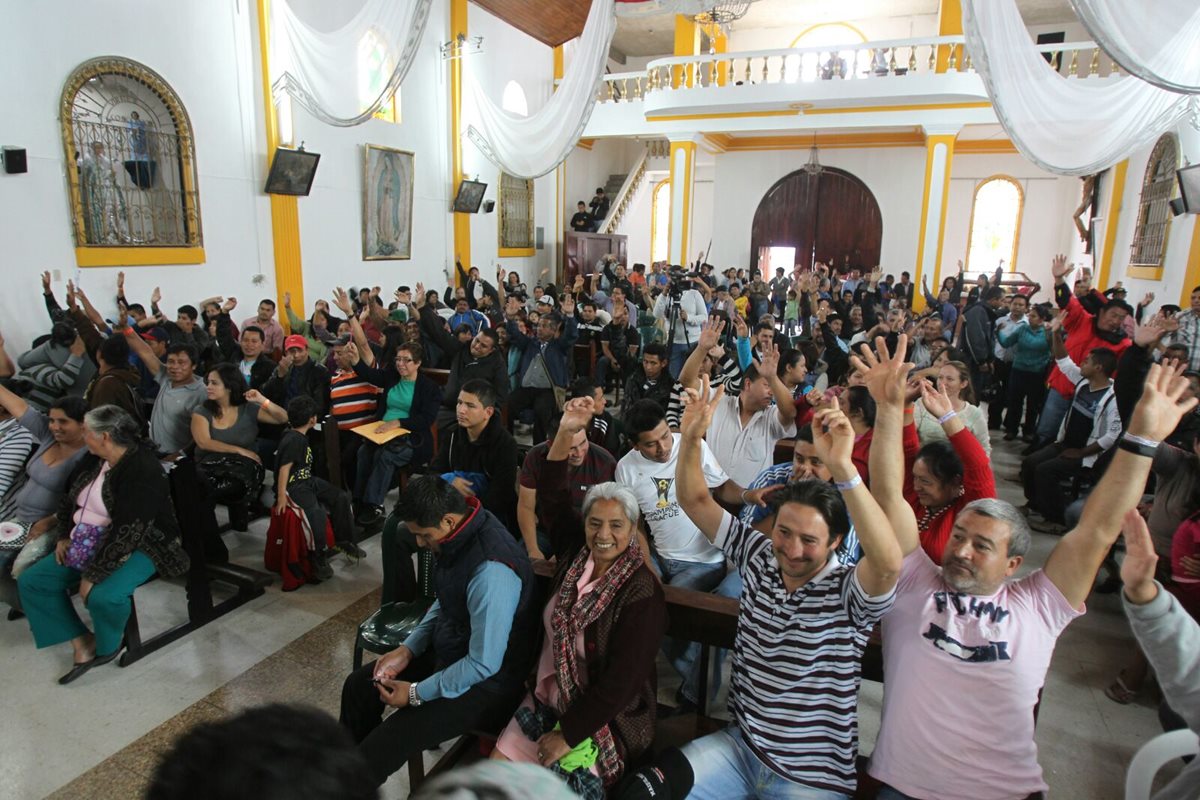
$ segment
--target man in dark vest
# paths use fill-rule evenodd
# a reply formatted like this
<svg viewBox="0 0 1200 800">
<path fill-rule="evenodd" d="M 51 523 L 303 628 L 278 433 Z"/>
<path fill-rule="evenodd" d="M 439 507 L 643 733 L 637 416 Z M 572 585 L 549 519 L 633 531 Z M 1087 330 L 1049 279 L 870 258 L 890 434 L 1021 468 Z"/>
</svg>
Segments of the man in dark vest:
<svg viewBox="0 0 1200 800">
<path fill-rule="evenodd" d="M 437 599 L 402 646 L 349 674 L 342 691 L 341 722 L 349 729 L 369 764 L 375 781 L 381 785 L 413 755 L 475 729 L 501 729 L 520 701 L 536 649 L 539 618 L 532 568 L 525 550 L 507 529 L 473 497 L 466 497 L 439 476 L 429 475 L 410 479 L 395 510 L 418 546 L 432 550 L 437 559 L 432 578 Z M 385 720 L 381 718 L 387 705 L 398 709 Z"/>
</svg>

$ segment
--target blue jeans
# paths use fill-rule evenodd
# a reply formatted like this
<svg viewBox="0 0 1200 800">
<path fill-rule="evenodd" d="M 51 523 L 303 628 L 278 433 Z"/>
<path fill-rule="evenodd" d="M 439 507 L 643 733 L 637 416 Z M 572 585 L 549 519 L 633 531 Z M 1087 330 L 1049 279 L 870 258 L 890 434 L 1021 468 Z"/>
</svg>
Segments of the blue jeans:
<svg viewBox="0 0 1200 800">
<path fill-rule="evenodd" d="M 414 451 L 403 439 L 397 439 L 383 446 L 366 443 L 358 450 L 356 483 L 354 495 L 358 499 L 373 506 L 382 507 L 387 494 L 392 487 L 395 470 L 409 464 L 413 459 Z"/>
<path fill-rule="evenodd" d="M 699 695 L 699 662 L 702 644 L 691 642 L 680 658 L 677 667 L 685 678 L 680 690 L 684 698 L 693 703 L 698 703 Z M 708 701 L 713 701 L 718 693 L 722 682 L 722 665 L 728 651 L 724 648 L 717 648 L 710 661 L 709 674 Z M 737 599 L 741 596 L 743 586 L 740 573 L 734 568 L 728 572 L 712 593 L 719 596 Z"/>
<path fill-rule="evenodd" d="M 669 367 L 672 377 L 677 379 L 684 363 L 695 347 L 697 343 L 693 342 L 691 344 L 675 343 L 670 344 Z"/>
<path fill-rule="evenodd" d="M 1046 390 L 1046 396 L 1037 429 L 1037 440 L 1039 444 L 1050 443 L 1057 439 L 1059 429 L 1071 405 L 1071 399 L 1064 397 L 1056 389 L 1050 388 Z"/>
<path fill-rule="evenodd" d="M 747 744 L 738 728 L 732 725 L 724 730 L 687 743 L 682 750 L 694 772 L 694 784 L 687 800 L 737 800 L 741 798 L 754 798 L 758 800 L 849 800 L 849 795 L 808 786 L 786 779 L 761 762 Z"/>
<path fill-rule="evenodd" d="M 724 561 L 711 564 L 662 558 L 655 552 L 654 557 L 664 583 L 680 588 L 703 592 L 710 592 L 719 586 L 726 577 Z M 698 696 L 699 672 L 698 665 L 701 644 L 678 640 L 664 639 L 663 652 L 683 679 L 681 692 L 687 700 L 695 703 Z M 720 668 L 711 668 L 710 676 L 714 673 L 719 687 Z M 737 582 L 737 594 L 740 595 L 740 577 Z"/>
</svg>

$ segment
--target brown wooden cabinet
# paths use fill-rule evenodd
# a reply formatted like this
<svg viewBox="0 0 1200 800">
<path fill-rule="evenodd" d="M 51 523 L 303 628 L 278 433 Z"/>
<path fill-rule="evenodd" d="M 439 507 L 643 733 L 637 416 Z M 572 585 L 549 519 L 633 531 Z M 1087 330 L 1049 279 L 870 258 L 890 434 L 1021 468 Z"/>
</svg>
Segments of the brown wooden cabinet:
<svg viewBox="0 0 1200 800">
<path fill-rule="evenodd" d="M 604 255 L 611 254 L 616 255 L 618 263 L 628 267 L 627 236 L 619 234 L 604 234 L 566 230 L 564 234 L 564 259 L 558 281 L 558 285 L 563 286 L 570 285 L 578 273 L 586 275 L 594 270 L 596 264 Z"/>
</svg>

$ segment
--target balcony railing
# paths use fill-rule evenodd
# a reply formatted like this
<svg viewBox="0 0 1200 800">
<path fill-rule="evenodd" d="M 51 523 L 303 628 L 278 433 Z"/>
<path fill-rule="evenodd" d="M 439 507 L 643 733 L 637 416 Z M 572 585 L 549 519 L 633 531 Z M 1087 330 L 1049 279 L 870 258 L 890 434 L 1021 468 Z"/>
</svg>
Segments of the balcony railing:
<svg viewBox="0 0 1200 800">
<path fill-rule="evenodd" d="M 797 84 L 827 81 L 893 80 L 918 75 L 974 73 L 972 59 L 961 36 L 947 36 L 872 42 L 826 47 L 780 49 L 661 58 L 649 62 L 645 70 L 606 75 L 597 95 L 600 103 L 630 102 L 643 99 L 650 93 L 714 87 L 730 88 L 768 84 Z M 1040 45 L 1038 50 L 1066 78 L 1105 77 L 1119 75 L 1119 67 L 1092 42 Z"/>
</svg>

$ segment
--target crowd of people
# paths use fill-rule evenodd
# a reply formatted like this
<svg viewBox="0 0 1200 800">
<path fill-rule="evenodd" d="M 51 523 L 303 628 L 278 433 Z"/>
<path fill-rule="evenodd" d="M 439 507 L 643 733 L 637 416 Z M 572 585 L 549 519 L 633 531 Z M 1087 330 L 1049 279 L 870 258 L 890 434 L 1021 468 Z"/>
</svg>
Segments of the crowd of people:
<svg viewBox="0 0 1200 800">
<path fill-rule="evenodd" d="M 320 532 L 309 557 L 314 581 L 335 580 L 334 553 L 362 557 L 361 541 L 383 529 L 385 574 L 400 576 L 388 599 L 414 598 L 413 551 L 432 551 L 435 600 L 406 642 L 346 677 L 340 717 L 374 786 L 382 784 L 412 756 L 470 731 L 494 731 L 493 761 L 541 765 L 583 798 L 851 797 L 862 783 L 883 798 L 1041 798 L 1046 790 L 1034 743 L 1035 712 L 1057 636 L 1082 612 L 1090 591 L 1123 591 L 1140 650 L 1107 690 L 1114 702 L 1129 702 L 1156 671 L 1170 725 L 1198 727 L 1195 674 L 1200 606 L 1200 286 L 1186 311 L 1145 298 L 1132 308 L 1120 283 L 1102 292 L 1061 256 L 1052 261 L 1053 288 L 1004 284 L 1001 271 L 967 282 L 962 267 L 937 289 L 845 263 L 769 274 L 708 266 L 626 265 L 609 256 L 561 287 L 458 265 L 454 286 L 340 289 L 308 310 L 263 298 L 252 316 L 234 321 L 238 300 L 216 296 L 171 310 L 156 287 L 145 306 L 118 291 L 98 304 L 69 282 L 63 308 L 43 275 L 48 324 L 31 349 L 11 359 L 0 342 L 0 600 L 27 617 L 36 647 L 73 645 L 67 684 L 119 655 L 133 592 L 153 575 L 186 576 L 191 618 L 210 615 L 204 565 L 229 560 L 216 511 L 242 532 L 254 516 L 296 508 Z M 669 638 L 665 586 L 735 598 L 740 607 L 729 682 L 730 726 L 652 757 L 657 717 L 705 707 L 719 687 L 703 684 L 699 644 Z M 858 763 L 857 706 L 862 654 L 877 633 L 887 679 L 879 738 L 866 766 Z M 1031 529 L 1062 536 L 1042 568 L 1014 577 L 1031 547 Z M 994 474 L 992 434 L 1024 448 L 1019 477 Z M 673 706 L 658 703 L 656 661 L 661 654 L 681 678 Z M 1020 509 L 997 498 L 997 479 L 1018 479 L 1028 503 Z M 340 470 L 333 473 L 322 428 L 334 430 Z M 553 563 L 549 592 L 539 589 L 535 564 Z M 76 590 L 91 615 L 89 630 L 70 597 Z M 1119 568 L 1113 554 L 1123 530 L 1127 555 Z M 1194 768 L 1176 781 L 1195 788 Z"/>
</svg>

